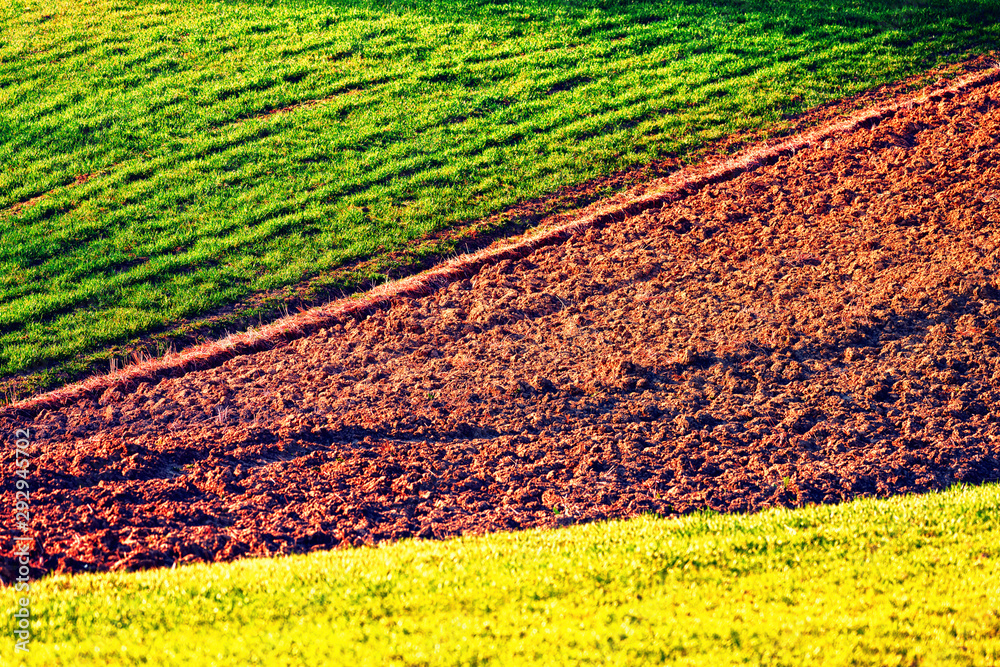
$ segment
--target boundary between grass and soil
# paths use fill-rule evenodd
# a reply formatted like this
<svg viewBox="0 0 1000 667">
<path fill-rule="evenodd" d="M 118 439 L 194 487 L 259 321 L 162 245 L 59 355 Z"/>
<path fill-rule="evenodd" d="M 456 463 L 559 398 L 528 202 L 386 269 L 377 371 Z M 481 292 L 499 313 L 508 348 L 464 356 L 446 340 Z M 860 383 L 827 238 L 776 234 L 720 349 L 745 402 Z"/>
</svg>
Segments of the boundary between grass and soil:
<svg viewBox="0 0 1000 667">
<path fill-rule="evenodd" d="M 376 251 L 290 284 L 249 294 L 231 303 L 176 322 L 166 323 L 141 334 L 67 356 L 0 379 L 0 406 L 20 402 L 94 375 L 143 362 L 177 350 L 205 344 L 230 334 L 277 321 L 292 311 L 306 310 L 362 293 L 381 283 L 402 279 L 434 267 L 460 253 L 471 253 L 521 235 L 533 228 L 548 228 L 571 221 L 603 206 L 648 194 L 650 185 L 683 169 L 716 164 L 751 146 L 768 145 L 882 103 L 897 102 L 924 89 L 933 81 L 940 87 L 996 65 L 998 53 L 987 51 L 838 99 L 834 99 L 797 114 L 784 116 L 777 123 L 747 128 L 679 154 L 639 164 L 576 184 L 564 186 L 548 194 L 525 200 L 486 217 L 462 221 L 413 240 Z"/>
<path fill-rule="evenodd" d="M 50 665 L 128 665 L 170 657 L 171 664 L 278 665 L 294 646 L 300 664 L 365 664 L 410 664 L 748 664 L 852 665 L 863 664 L 993 664 L 1000 649 L 998 557 L 1000 486 L 953 487 L 944 492 L 790 509 L 776 508 L 750 515 L 700 513 L 678 518 L 644 517 L 438 541 L 407 540 L 384 546 L 130 572 L 56 575 L 32 584 L 34 661 Z M 0 646 L 0 660 L 15 654 L 13 639 Z"/>
<path fill-rule="evenodd" d="M 716 164 L 749 147 L 768 145 L 879 104 L 897 102 L 926 88 L 932 82 L 943 86 L 996 65 L 997 52 L 988 51 L 822 104 L 769 125 L 744 129 L 683 153 L 640 164 L 573 185 L 566 185 L 551 193 L 523 201 L 485 218 L 466 220 L 405 243 L 379 249 L 374 255 L 352 259 L 337 267 L 287 285 L 249 294 L 230 304 L 153 329 L 148 332 L 0 378 L 0 407 L 31 399 L 56 388 L 162 356 L 173 351 L 210 343 L 230 334 L 277 321 L 292 311 L 305 310 L 360 294 L 382 283 L 402 279 L 433 268 L 460 253 L 468 254 L 509 240 L 533 229 L 558 226 L 607 205 L 644 196 L 653 184 L 684 169 Z"/>
<path fill-rule="evenodd" d="M 181 376 L 191 371 L 216 367 L 235 357 L 275 348 L 306 336 L 348 318 L 360 319 L 398 300 L 425 296 L 453 282 L 467 278 L 488 264 L 507 259 L 520 259 L 543 247 L 560 243 L 578 233 L 681 200 L 706 186 L 730 180 L 823 140 L 874 126 L 899 111 L 930 103 L 1000 80 L 1000 66 L 994 63 L 984 71 L 964 77 L 949 85 L 933 84 L 914 94 L 879 104 L 842 119 L 829 122 L 780 141 L 754 145 L 727 159 L 683 169 L 650 184 L 643 194 L 626 193 L 595 204 L 569 220 L 553 226 L 534 228 L 519 238 L 506 238 L 478 251 L 456 257 L 424 272 L 379 286 L 361 295 L 344 298 L 279 319 L 269 324 L 114 371 L 1 407 L 0 412 L 30 417 L 45 409 L 53 409 L 77 400 L 98 395 L 111 388 Z"/>
</svg>

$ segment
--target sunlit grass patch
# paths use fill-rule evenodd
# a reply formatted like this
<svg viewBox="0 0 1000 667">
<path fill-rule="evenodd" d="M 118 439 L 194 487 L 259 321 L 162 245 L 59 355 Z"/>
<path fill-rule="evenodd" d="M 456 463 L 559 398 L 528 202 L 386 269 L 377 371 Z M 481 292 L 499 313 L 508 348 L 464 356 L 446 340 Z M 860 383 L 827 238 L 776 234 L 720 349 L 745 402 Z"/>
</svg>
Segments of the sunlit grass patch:
<svg viewBox="0 0 1000 667">
<path fill-rule="evenodd" d="M 420 541 L 286 558 L 127 573 L 53 577 L 32 585 L 33 636 L 28 664 L 374 664 L 720 664 L 857 665 L 862 664 L 989 665 L 1000 656 L 1000 487 L 954 488 L 946 493 L 766 512 L 749 516 L 694 515 L 678 519 L 652 518 L 436 542 Z M 0 653 L 10 659 L 13 642 L 7 641 Z"/>
</svg>

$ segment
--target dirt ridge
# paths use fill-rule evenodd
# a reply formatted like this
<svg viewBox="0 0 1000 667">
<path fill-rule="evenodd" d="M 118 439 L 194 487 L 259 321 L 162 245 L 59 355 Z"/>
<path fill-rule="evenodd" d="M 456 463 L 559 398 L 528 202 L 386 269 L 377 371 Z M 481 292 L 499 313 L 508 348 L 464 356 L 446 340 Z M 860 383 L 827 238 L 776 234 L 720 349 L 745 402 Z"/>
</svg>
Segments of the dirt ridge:
<svg viewBox="0 0 1000 667">
<path fill-rule="evenodd" d="M 191 370 L 210 368 L 236 356 L 261 351 L 299 339 L 345 317 L 361 318 L 397 299 L 423 296 L 475 273 L 488 263 L 523 258 L 539 248 L 562 241 L 593 226 L 632 216 L 687 196 L 704 187 L 731 179 L 835 135 L 874 125 L 899 111 L 992 83 L 1000 78 L 1000 67 L 994 67 L 943 87 L 932 87 L 916 97 L 880 105 L 769 146 L 753 147 L 716 166 L 700 166 L 681 171 L 652 184 L 650 193 L 624 202 L 617 202 L 554 228 L 530 232 L 520 239 L 449 260 L 439 267 L 376 288 L 356 298 L 350 298 L 297 313 L 260 328 L 243 332 L 79 382 L 0 408 L 0 414 L 12 411 L 24 417 L 120 386 L 179 376 Z"/>
</svg>

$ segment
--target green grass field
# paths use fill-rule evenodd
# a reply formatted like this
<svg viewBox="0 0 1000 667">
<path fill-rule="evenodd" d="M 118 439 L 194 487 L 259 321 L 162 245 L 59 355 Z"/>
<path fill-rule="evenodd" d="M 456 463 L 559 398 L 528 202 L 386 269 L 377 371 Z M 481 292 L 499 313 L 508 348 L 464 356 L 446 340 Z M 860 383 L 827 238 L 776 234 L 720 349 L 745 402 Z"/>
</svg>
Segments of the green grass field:
<svg viewBox="0 0 1000 667">
<path fill-rule="evenodd" d="M 33 637 L 26 665 L 389 665 L 565 664 L 970 665 L 996 665 L 1000 660 L 1000 486 L 954 488 L 947 493 L 775 511 L 748 516 L 695 515 L 678 519 L 653 518 L 436 542 L 419 541 L 277 559 L 131 573 L 53 577 L 36 583 L 32 592 Z M 12 593 L 8 592 L 5 637 L 0 653 L 6 664 L 16 664 L 10 626 Z"/>
<path fill-rule="evenodd" d="M 996 0 L 664 0 L 653 2 L 553 2 L 285 0 L 262 1 L 10 0 L 0 4 L 0 378 L 62 367 L 63 377 L 142 335 L 182 328 L 184 320 L 215 311 L 245 297 L 322 275 L 352 260 L 404 249 L 430 232 L 489 215 L 521 201 L 663 156 L 684 155 L 734 130 L 778 126 L 785 115 L 1000 44 Z M 42 386 L 57 376 L 35 375 Z"/>
</svg>

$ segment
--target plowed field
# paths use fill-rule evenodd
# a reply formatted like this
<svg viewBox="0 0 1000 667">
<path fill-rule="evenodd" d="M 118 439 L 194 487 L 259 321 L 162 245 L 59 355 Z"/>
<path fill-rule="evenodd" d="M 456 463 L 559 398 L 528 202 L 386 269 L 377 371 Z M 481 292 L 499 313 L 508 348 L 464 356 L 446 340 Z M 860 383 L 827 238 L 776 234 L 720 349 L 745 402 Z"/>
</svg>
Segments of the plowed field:
<svg viewBox="0 0 1000 667">
<path fill-rule="evenodd" d="M 688 188 L 633 216 L 603 221 L 517 260 L 502 259 L 420 298 L 401 297 L 361 319 L 349 317 L 291 343 L 177 377 L 123 387 L 40 410 L 3 409 L 1 431 L 32 429 L 32 527 L 38 535 L 36 571 L 137 568 L 301 551 L 398 539 L 555 525 L 649 512 L 750 511 L 769 506 L 837 502 L 861 495 L 884 496 L 1000 479 L 1000 351 L 997 326 L 1000 292 L 1000 83 L 986 82 L 903 106 L 885 118 L 786 153 L 736 175 Z M 13 446 L 2 452 L 3 503 L 13 507 Z M 12 553 L 14 531 L 0 533 L 3 554 Z M 4 555 L 3 577 L 9 581 L 16 561 Z"/>
</svg>

